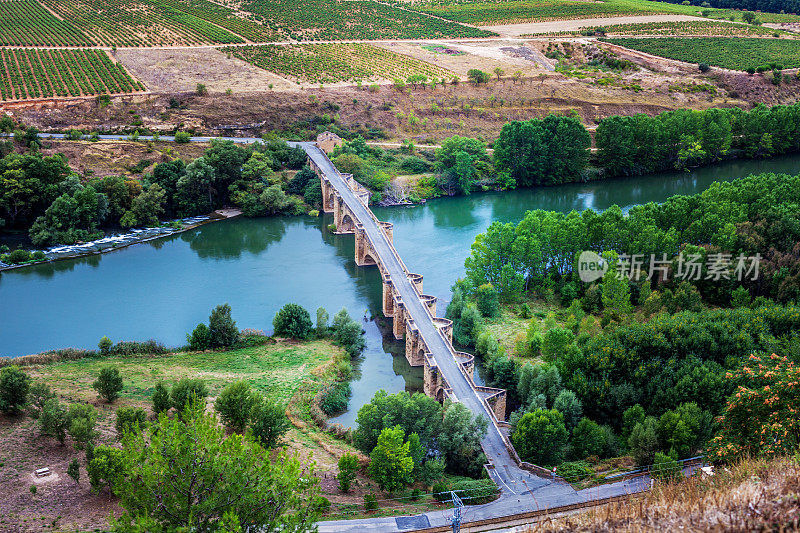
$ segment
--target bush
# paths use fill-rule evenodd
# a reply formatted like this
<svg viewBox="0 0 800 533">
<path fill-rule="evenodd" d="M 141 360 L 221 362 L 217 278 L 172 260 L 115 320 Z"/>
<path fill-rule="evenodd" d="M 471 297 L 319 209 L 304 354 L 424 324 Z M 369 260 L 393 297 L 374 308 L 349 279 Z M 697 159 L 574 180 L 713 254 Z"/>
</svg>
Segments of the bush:
<svg viewBox="0 0 800 533">
<path fill-rule="evenodd" d="M 26 262 L 32 260 L 32 255 L 26 250 L 21 249 L 17 249 L 4 256 L 4 261 L 10 264 L 17 264 Z"/>
<path fill-rule="evenodd" d="M 53 398 L 46 401 L 41 411 L 39 418 L 39 422 L 42 433 L 58 440 L 63 446 L 66 435 L 67 423 L 67 412 L 58 399 Z"/>
<path fill-rule="evenodd" d="M 376 510 L 378 507 L 377 497 L 373 493 L 368 493 L 364 495 L 364 507 L 366 511 Z"/>
<path fill-rule="evenodd" d="M 653 464 L 651 468 L 651 477 L 658 480 L 665 481 L 671 481 L 679 479 L 681 476 L 681 469 L 677 461 L 668 455 L 658 452 L 655 455 Z"/>
<path fill-rule="evenodd" d="M 557 474 L 568 482 L 572 483 L 580 481 L 588 477 L 592 474 L 592 470 L 589 464 L 584 461 L 576 461 L 572 462 L 564 462 L 557 466 Z"/>
<path fill-rule="evenodd" d="M 289 422 L 285 414 L 285 407 L 274 400 L 270 398 L 264 398 L 254 406 L 251 413 L 252 429 L 253 436 L 259 439 L 262 445 L 268 448 L 271 448 L 277 445 L 281 438 L 289 430 Z"/>
<path fill-rule="evenodd" d="M 176 143 L 189 143 L 191 140 L 191 134 L 187 132 L 181 131 L 175 133 L 174 139 Z"/>
<path fill-rule="evenodd" d="M 101 369 L 99 376 L 92 386 L 98 393 L 102 397 L 110 404 L 119 397 L 119 393 L 123 388 L 123 382 L 118 369 L 110 366 Z"/>
<path fill-rule="evenodd" d="M 28 399 L 29 413 L 34 419 L 38 418 L 46 401 L 56 397 L 55 393 L 52 390 L 47 384 L 40 382 L 36 382 L 29 388 Z"/>
<path fill-rule="evenodd" d="M 474 84 L 487 83 L 490 79 L 490 75 L 487 73 L 478 69 L 471 69 L 467 71 L 467 76 Z"/>
<path fill-rule="evenodd" d="M 211 348 L 211 330 L 203 323 L 199 323 L 192 332 L 191 334 L 187 334 L 187 340 L 190 350 L 197 351 L 202 351 Z"/>
<path fill-rule="evenodd" d="M 93 457 L 87 466 L 87 472 L 93 492 L 99 492 L 105 485 L 113 490 L 114 486 L 118 484 L 124 474 L 123 450 L 105 445 L 101 445 L 96 447 L 93 452 Z"/>
<path fill-rule="evenodd" d="M 208 394 L 208 390 L 204 381 L 200 379 L 183 378 L 174 384 L 170 396 L 171 404 L 180 414 L 188 403 L 196 401 L 204 402 Z"/>
<path fill-rule="evenodd" d="M 595 422 L 587 418 L 583 418 L 573 430 L 572 439 L 572 453 L 575 458 L 580 459 L 592 456 L 601 456 L 606 448 L 606 435 L 602 428 Z"/>
<path fill-rule="evenodd" d="M 359 466 L 357 456 L 347 453 L 339 459 L 338 464 L 339 471 L 337 475 L 337 479 L 339 488 L 342 492 L 349 492 L 352 481 L 355 479 Z"/>
<path fill-rule="evenodd" d="M 276 315 L 273 321 L 274 333 L 277 336 L 301 339 L 307 338 L 311 333 L 313 326 L 309 312 L 301 306 L 293 303 L 289 303 L 284 306 Z"/>
<path fill-rule="evenodd" d="M 123 406 L 117 409 L 116 414 L 115 428 L 120 439 L 126 432 L 141 431 L 145 426 L 147 420 L 147 416 L 145 410 L 139 407 L 127 406 Z"/>
<path fill-rule="evenodd" d="M 326 415 L 331 416 L 342 412 L 347 409 L 349 398 L 351 394 L 351 388 L 349 382 L 337 382 L 330 386 L 326 392 L 324 393 L 320 402 L 320 407 Z"/>
<path fill-rule="evenodd" d="M 98 414 L 96 409 L 92 405 L 75 403 L 77 404 L 71 404 L 67 413 L 67 426 L 68 432 L 75 442 L 75 446 L 78 450 L 82 450 L 88 445 L 93 443 L 98 434 L 95 427 Z"/>
<path fill-rule="evenodd" d="M 230 384 L 225 387 L 216 399 L 214 405 L 215 410 L 219 413 L 224 424 L 236 432 L 243 432 L 250 418 L 252 409 L 259 400 L 259 396 L 251 390 L 250 385 L 244 381 L 239 381 Z"/>
<path fill-rule="evenodd" d="M 487 283 L 480 286 L 476 289 L 476 305 L 478 309 L 483 317 L 494 317 L 498 315 L 500 310 L 499 301 L 499 293 L 493 285 Z"/>
<path fill-rule="evenodd" d="M 77 483 L 79 483 L 80 473 L 80 464 L 78 459 L 73 459 L 70 463 L 67 469 L 67 474 Z"/>
<path fill-rule="evenodd" d="M 100 352 L 104 356 L 109 354 L 110 350 L 113 345 L 113 343 L 109 337 L 103 336 L 98 343 L 98 348 Z"/>
<path fill-rule="evenodd" d="M 166 412 L 170 409 L 171 405 L 170 393 L 166 385 L 160 380 L 155 386 L 153 394 L 151 398 L 153 405 L 153 412 L 157 415 L 163 412 Z"/>
<path fill-rule="evenodd" d="M 704 63 L 700 63 L 698 66 L 699 71 L 704 73 L 709 71 L 710 70 L 710 66 L 708 64 Z"/>
<path fill-rule="evenodd" d="M 228 347 L 234 345 L 237 341 L 239 337 L 239 332 L 234 321 L 231 316 L 231 307 L 228 303 L 218 306 L 213 310 L 209 318 L 209 328 L 211 347 Z"/>
<path fill-rule="evenodd" d="M 445 481 L 440 481 L 433 484 L 432 488 L 432 492 L 433 496 L 437 501 L 442 502 L 451 499 L 450 490 L 450 485 Z"/>
<path fill-rule="evenodd" d="M 482 479 L 480 480 L 465 480 L 457 482 L 452 486 L 451 490 L 459 496 L 464 504 L 473 505 L 487 503 L 493 499 L 498 493 L 498 486 L 490 479 Z"/>
<path fill-rule="evenodd" d="M 27 402 L 31 379 L 30 377 L 16 366 L 12 365 L 4 368 L 0 372 L 0 410 L 7 414 L 17 414 L 23 409 Z"/>
</svg>

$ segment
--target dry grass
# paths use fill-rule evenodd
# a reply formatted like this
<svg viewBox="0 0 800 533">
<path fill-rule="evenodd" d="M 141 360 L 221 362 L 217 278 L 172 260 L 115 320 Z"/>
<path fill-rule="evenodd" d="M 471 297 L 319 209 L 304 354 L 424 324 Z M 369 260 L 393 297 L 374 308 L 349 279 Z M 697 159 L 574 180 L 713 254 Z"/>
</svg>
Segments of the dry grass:
<svg viewBox="0 0 800 533">
<path fill-rule="evenodd" d="M 695 532 L 722 531 L 800 531 L 800 465 L 797 459 L 779 458 L 771 460 L 760 459 L 744 460 L 729 468 L 718 467 L 712 478 L 694 477 L 675 484 L 660 485 L 644 497 L 635 501 L 614 503 L 585 513 L 533 524 L 522 530 L 528 533 L 538 532 L 591 531 L 638 532 L 671 531 Z"/>
</svg>

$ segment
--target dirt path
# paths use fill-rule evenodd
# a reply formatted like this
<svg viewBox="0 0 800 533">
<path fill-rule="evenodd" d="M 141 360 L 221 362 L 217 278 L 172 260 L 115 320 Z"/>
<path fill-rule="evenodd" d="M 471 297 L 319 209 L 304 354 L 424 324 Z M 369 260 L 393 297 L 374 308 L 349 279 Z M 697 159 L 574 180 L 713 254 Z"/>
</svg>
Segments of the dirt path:
<svg viewBox="0 0 800 533">
<path fill-rule="evenodd" d="M 675 15 L 652 15 L 630 16 L 610 17 L 568 20 L 488 26 L 482 26 L 483 29 L 490 30 L 507 37 L 517 37 L 522 35 L 572 31 L 589 26 L 599 26 L 613 24 L 647 23 L 658 22 L 676 22 L 706 20 L 694 16 L 674 14 Z"/>
</svg>

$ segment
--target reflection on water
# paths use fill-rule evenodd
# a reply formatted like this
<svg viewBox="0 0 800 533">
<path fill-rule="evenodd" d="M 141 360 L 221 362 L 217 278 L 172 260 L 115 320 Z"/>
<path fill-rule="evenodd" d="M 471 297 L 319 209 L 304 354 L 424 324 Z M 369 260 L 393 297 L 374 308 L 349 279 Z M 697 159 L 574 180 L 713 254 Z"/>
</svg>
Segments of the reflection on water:
<svg viewBox="0 0 800 533">
<path fill-rule="evenodd" d="M 324 230 L 331 216 L 314 219 L 307 217 L 282 217 L 263 219 L 238 219 L 205 225 L 190 231 L 105 254 L 28 267 L 0 274 L 0 355 L 15 356 L 66 346 L 92 348 L 104 334 L 116 341 L 154 338 L 172 347 L 185 343 L 185 334 L 199 322 L 207 320 L 210 309 L 221 303 L 230 302 L 238 327 L 271 330 L 272 316 L 287 302 L 297 302 L 312 313 L 322 305 L 332 315 L 344 306 L 355 319 L 381 314 L 381 284 L 377 269 L 355 266 L 353 237 L 333 235 Z M 424 293 L 439 296 L 438 313 L 443 315 L 453 280 L 463 275 L 463 265 L 475 236 L 493 221 L 516 222 L 530 209 L 568 210 L 592 208 L 600 211 L 616 203 L 625 209 L 642 202 L 661 201 L 674 194 L 693 193 L 706 188 L 714 179 L 728 179 L 764 171 L 798 173 L 800 158 L 792 157 L 766 161 L 734 162 L 692 172 L 675 173 L 623 180 L 616 180 L 441 199 L 411 208 L 375 208 L 377 217 L 394 223 L 394 244 L 411 270 L 424 275 Z M 367 348 L 356 366 L 359 376 L 353 383 L 352 410 L 334 420 L 351 425 L 357 410 L 381 387 L 391 392 L 422 389 L 422 370 L 409 368 L 403 355 L 403 343 L 382 337 L 375 321 L 366 321 Z"/>
</svg>

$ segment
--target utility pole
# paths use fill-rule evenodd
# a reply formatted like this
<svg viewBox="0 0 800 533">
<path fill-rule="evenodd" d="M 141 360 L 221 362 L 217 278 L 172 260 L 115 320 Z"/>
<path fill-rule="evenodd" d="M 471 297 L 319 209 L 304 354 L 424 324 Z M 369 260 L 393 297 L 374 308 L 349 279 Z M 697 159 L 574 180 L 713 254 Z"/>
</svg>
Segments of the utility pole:
<svg viewBox="0 0 800 533">
<path fill-rule="evenodd" d="M 455 492 L 451 491 L 451 495 L 453 504 L 453 514 L 451 518 L 452 532 L 455 533 L 459 533 L 462 519 L 462 515 L 463 503 Z"/>
</svg>

